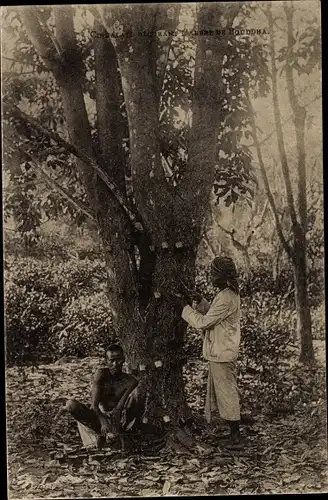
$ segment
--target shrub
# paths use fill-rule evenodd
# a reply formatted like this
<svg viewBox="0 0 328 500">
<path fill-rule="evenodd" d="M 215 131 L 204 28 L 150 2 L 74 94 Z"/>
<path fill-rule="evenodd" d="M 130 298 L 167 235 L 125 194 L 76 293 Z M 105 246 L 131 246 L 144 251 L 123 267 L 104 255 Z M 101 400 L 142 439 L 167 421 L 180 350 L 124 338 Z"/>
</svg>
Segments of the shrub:
<svg viewBox="0 0 328 500">
<path fill-rule="evenodd" d="M 51 359 L 52 353 L 52 347 L 48 341 L 50 328 L 60 315 L 61 311 L 61 306 L 51 297 L 42 292 L 33 289 L 27 290 L 25 286 L 20 286 L 13 282 L 5 289 L 5 311 L 6 319 L 5 323 L 6 331 L 6 346 L 7 362 L 10 364 L 18 364 L 26 360 L 32 362 L 42 358 Z"/>
<path fill-rule="evenodd" d="M 273 280 L 271 268 L 263 267 L 253 270 L 247 275 L 240 271 L 239 280 L 241 297 L 246 297 L 253 296 L 253 294 L 262 292 L 264 293 L 268 292 L 271 294 L 283 295 L 290 292 L 293 281 L 292 275 L 290 271 L 283 271 L 280 275 L 277 280 Z M 213 297 L 215 290 L 211 284 L 209 266 L 203 266 L 198 268 L 198 271 L 196 279 L 196 288 L 205 296 Z"/>
<path fill-rule="evenodd" d="M 51 329 L 52 333 L 52 341 L 58 345 L 58 350 L 61 355 L 84 357 L 94 353 L 100 352 L 108 343 L 116 340 L 114 331 L 112 325 L 112 319 L 108 299 L 104 291 L 90 296 L 83 296 L 75 298 L 67 304 L 63 311 L 60 321 L 55 324 Z"/>
<path fill-rule="evenodd" d="M 63 220 L 55 222 L 51 221 L 46 224 L 38 235 L 37 245 L 29 246 L 23 245 L 21 236 L 18 232 L 5 231 L 6 254 L 14 256 L 17 258 L 34 258 L 40 260 L 55 260 L 59 261 L 76 259 L 82 259 L 86 258 L 92 260 L 102 259 L 103 253 L 99 239 L 95 233 L 95 230 L 89 230 L 85 227 L 83 231 L 77 229 L 76 225 L 67 225 Z"/>
<path fill-rule="evenodd" d="M 6 261 L 6 282 L 9 287 L 13 283 L 27 291 L 33 290 L 40 293 L 42 292 L 50 297 L 54 297 L 62 303 L 67 303 L 72 296 L 76 296 L 82 293 L 87 294 L 103 286 L 106 278 L 105 265 L 102 261 L 98 260 L 90 261 L 86 259 L 82 260 L 71 260 L 58 263 L 51 260 L 44 261 L 29 257 L 23 258 L 9 258 Z"/>
<path fill-rule="evenodd" d="M 314 366 L 307 367 L 298 363 L 299 347 L 294 335 L 296 318 L 295 314 L 283 297 L 255 294 L 253 299 L 248 298 L 243 300 L 242 330 L 242 338 L 239 361 L 239 385 L 242 397 L 243 406 L 250 409 L 256 409 L 270 411 L 274 413 L 292 412 L 306 408 L 311 408 L 314 413 L 324 398 L 324 376 L 322 367 Z"/>
<path fill-rule="evenodd" d="M 297 349 L 294 338 L 295 324 L 295 315 L 286 305 L 282 298 L 274 296 L 266 296 L 256 293 L 252 299 L 244 297 L 242 307 L 241 342 L 238 364 L 239 370 L 239 383 L 244 407 L 259 408 L 277 406 L 281 403 L 282 391 L 282 378 L 285 372 L 289 370 L 291 361 L 294 357 Z"/>
<path fill-rule="evenodd" d="M 313 309 L 311 313 L 312 323 L 312 331 L 313 339 L 320 340 L 325 340 L 326 336 L 325 323 L 325 301 L 323 301 L 318 307 L 314 308 Z"/>
<path fill-rule="evenodd" d="M 31 258 L 6 258 L 5 278 L 5 308 L 6 346 L 7 362 L 10 364 L 36 360 L 50 360 L 58 354 L 58 344 L 52 334 L 52 328 L 60 323 L 65 309 L 76 298 L 81 301 L 85 297 L 85 303 L 90 302 L 94 304 L 93 308 L 96 309 L 95 301 L 101 297 L 91 298 L 96 289 L 99 293 L 104 287 L 106 277 L 104 264 L 100 261 L 75 260 L 58 263 L 51 261 L 44 261 Z M 103 329 L 103 319 L 100 314 L 99 319 L 101 332 Z M 92 318 L 98 318 L 96 311 Z M 93 332 L 98 329 L 94 327 Z"/>
</svg>

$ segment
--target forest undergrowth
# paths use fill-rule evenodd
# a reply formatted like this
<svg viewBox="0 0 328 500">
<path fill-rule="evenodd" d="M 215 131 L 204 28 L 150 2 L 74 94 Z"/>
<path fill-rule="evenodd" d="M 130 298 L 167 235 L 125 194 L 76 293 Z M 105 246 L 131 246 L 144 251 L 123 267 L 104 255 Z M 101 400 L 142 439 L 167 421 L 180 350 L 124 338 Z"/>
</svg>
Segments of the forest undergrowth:
<svg viewBox="0 0 328 500">
<path fill-rule="evenodd" d="M 327 449 L 326 432 L 326 406 L 324 400 L 319 398 L 317 405 L 308 401 L 298 406 L 296 410 L 282 413 L 256 409 L 258 405 L 248 405 L 246 423 L 242 426 L 243 446 L 238 450 L 231 450 L 224 439 L 225 429 L 221 424 L 206 426 L 203 419 L 203 410 L 206 385 L 206 363 L 194 360 L 186 365 L 185 374 L 188 399 L 198 423 L 197 441 L 202 445 L 201 450 L 182 454 L 162 451 L 152 453 L 115 446 L 101 453 L 94 451 L 80 456 L 81 446 L 76 424 L 62 409 L 67 398 L 74 397 L 88 403 L 92 374 L 99 361 L 97 357 L 89 357 L 82 360 L 75 358 L 63 359 L 51 364 L 32 367 L 8 368 L 7 373 L 7 413 L 8 473 L 10 499 L 54 498 L 58 497 L 77 498 L 192 495 L 245 494 L 307 492 L 328 491 Z M 317 351 L 319 378 L 324 393 L 324 342 Z"/>
</svg>

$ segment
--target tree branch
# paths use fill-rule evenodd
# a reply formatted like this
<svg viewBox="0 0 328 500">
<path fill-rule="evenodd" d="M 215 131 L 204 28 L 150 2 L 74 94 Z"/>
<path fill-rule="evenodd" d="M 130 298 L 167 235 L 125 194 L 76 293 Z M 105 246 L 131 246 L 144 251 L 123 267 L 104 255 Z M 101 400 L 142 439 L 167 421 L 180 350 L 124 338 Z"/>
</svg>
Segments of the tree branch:
<svg viewBox="0 0 328 500">
<path fill-rule="evenodd" d="M 94 40 L 95 70 L 96 104 L 98 140 L 101 152 L 101 157 L 100 161 L 102 170 L 106 171 L 111 179 L 115 179 L 115 183 L 119 188 L 121 193 L 126 197 L 125 172 L 125 154 L 123 148 L 124 126 L 120 105 L 122 99 L 120 95 L 122 91 L 117 59 L 115 50 L 110 40 L 105 37 L 106 31 L 102 24 L 95 20 L 94 30 L 101 35 Z"/>
<path fill-rule="evenodd" d="M 176 196 L 176 211 L 178 221 L 184 213 L 186 220 L 185 224 L 190 225 L 190 221 L 194 221 L 189 231 L 196 235 L 202 233 L 198 230 L 204 222 L 209 206 L 208 202 L 214 181 L 217 145 L 217 140 L 221 101 L 221 97 L 218 91 L 218 84 L 222 77 L 222 71 L 223 59 L 229 39 L 224 37 L 222 39 L 214 36 L 199 35 L 197 42 L 195 66 L 192 108 L 193 112 L 192 123 L 188 139 L 188 160 L 183 177 L 177 187 L 177 191 L 184 200 L 184 205 Z M 197 14 L 198 30 L 208 32 L 213 29 L 223 27 L 228 30 L 242 5 L 238 2 L 212 4 L 210 2 L 197 4 Z"/>
<path fill-rule="evenodd" d="M 36 14 L 37 19 L 39 20 L 40 24 L 43 28 L 45 33 L 47 34 L 49 38 L 52 42 L 56 49 L 58 54 L 61 54 L 61 47 L 56 38 L 54 33 L 52 33 L 48 26 L 46 22 L 44 22 L 39 14 L 38 9 L 37 7 L 34 7 Z"/>
<path fill-rule="evenodd" d="M 57 71 L 59 66 L 62 64 L 62 56 L 58 44 L 54 42 L 54 37 L 49 35 L 49 32 L 44 30 L 39 21 L 36 10 L 34 6 L 30 6 L 19 10 L 19 15 L 28 35 L 36 50 L 46 63 L 48 67 L 54 71 Z"/>
<path fill-rule="evenodd" d="M 83 203 L 75 199 L 71 196 L 70 192 L 61 186 L 49 176 L 41 166 L 39 166 L 34 162 L 33 164 L 41 173 L 50 186 L 54 187 L 62 197 L 64 197 L 67 201 L 73 205 L 75 209 L 81 212 L 85 215 L 92 221 L 95 223 L 97 222 L 91 213 Z"/>
<path fill-rule="evenodd" d="M 72 204 L 75 208 L 77 210 L 85 214 L 92 221 L 96 222 L 94 218 L 91 213 L 83 203 L 78 200 L 74 199 L 68 190 L 63 187 L 45 171 L 39 163 L 37 159 L 32 156 L 30 152 L 27 151 L 22 147 L 18 145 L 14 142 L 8 138 L 4 138 L 4 141 L 9 142 L 14 149 L 19 149 L 26 158 L 28 158 L 28 162 L 38 171 L 39 171 L 45 180 L 50 186 L 55 188 L 59 194 Z M 19 188 L 23 185 L 19 185 L 21 186 L 18 186 Z"/>
<path fill-rule="evenodd" d="M 248 250 L 247 249 L 249 245 L 245 245 L 241 243 L 239 242 L 241 241 L 236 240 L 235 235 L 234 237 L 235 231 L 233 230 L 229 231 L 228 229 L 224 228 L 221 224 L 217 223 L 217 226 L 227 234 L 229 235 L 233 246 L 239 250 L 244 252 Z"/>
<path fill-rule="evenodd" d="M 204 230 L 203 237 L 203 239 L 207 246 L 210 250 L 212 254 L 213 257 L 217 256 L 216 255 L 214 248 L 208 237 L 208 236 Z"/>
<path fill-rule="evenodd" d="M 160 105 L 160 99 L 166 68 L 168 61 L 173 37 L 167 33 L 174 31 L 178 27 L 179 20 L 180 4 L 174 4 L 158 5 L 154 4 L 155 12 L 154 31 L 163 31 L 163 37 L 158 37 L 156 36 L 152 38 L 152 42 L 153 48 L 152 52 L 153 64 L 153 74 L 156 87 L 156 92 L 158 101 L 158 105 Z"/>
<path fill-rule="evenodd" d="M 259 222 L 255 225 L 255 229 L 259 228 L 263 223 L 264 219 L 264 216 L 266 212 L 269 201 L 270 200 L 266 199 L 263 210 L 261 214 Z"/>
<path fill-rule="evenodd" d="M 293 120 L 295 127 L 298 162 L 298 203 L 299 215 L 303 231 L 305 234 L 307 227 L 307 208 L 306 185 L 306 158 L 304 134 L 306 111 L 305 107 L 301 106 L 300 105 L 296 94 L 291 56 L 294 44 L 293 27 L 293 4 L 289 8 L 286 2 L 283 3 L 287 21 L 287 29 L 288 51 L 286 65 L 286 73 L 287 89 L 290 102 L 293 113 Z"/>
<path fill-rule="evenodd" d="M 277 129 L 276 128 L 270 132 L 266 137 L 259 142 L 260 145 L 262 145 L 268 140 L 275 134 L 277 133 Z M 304 107 L 307 107 L 317 100 L 322 98 L 322 95 L 317 95 L 319 96 L 316 96 L 304 105 Z M 282 125 L 284 125 L 290 121 L 292 119 L 293 119 L 294 114 L 292 112 L 283 122 L 282 120 Z M 249 147 L 255 147 L 255 143 L 253 143 L 248 146 Z"/>
<path fill-rule="evenodd" d="M 246 96 L 249 109 L 253 136 L 256 147 L 259 163 L 265 189 L 266 194 L 272 210 L 274 216 L 277 232 L 283 246 L 287 254 L 291 258 L 293 258 L 293 253 L 291 248 L 287 242 L 284 236 L 278 213 L 272 193 L 270 187 L 266 171 L 263 160 L 261 147 L 257 136 L 257 132 L 255 120 L 255 113 L 248 94 L 246 92 Z"/>
<path fill-rule="evenodd" d="M 272 90 L 274 114 L 277 132 L 277 138 L 282 170 L 286 188 L 287 201 L 293 228 L 298 228 L 298 222 L 295 209 L 294 200 L 287 157 L 285 147 L 281 119 L 278 95 L 276 59 L 273 19 L 271 3 L 267 7 L 266 14 L 268 19 L 269 27 L 271 51 L 271 66 Z"/>
<path fill-rule="evenodd" d="M 131 160 L 131 175 L 136 207 L 142 218 L 144 226 L 151 234 L 156 245 L 160 246 L 171 239 L 175 241 L 175 230 L 180 228 L 179 224 L 172 226 L 172 214 L 174 210 L 174 190 L 169 185 L 166 180 L 161 158 L 161 146 L 159 140 L 159 132 L 158 99 L 153 71 L 153 52 L 149 37 L 136 36 L 131 44 L 131 38 L 122 36 L 121 39 L 116 38 L 114 45 L 118 59 L 129 127 L 129 133 Z M 132 5 L 128 12 L 125 8 L 115 8 L 115 22 L 124 24 L 124 32 L 137 29 L 150 31 L 154 23 L 154 5 Z M 103 24 L 111 35 L 115 28 L 112 14 L 107 6 L 102 6 L 99 10 Z"/>
<path fill-rule="evenodd" d="M 111 193 L 115 198 L 137 231 L 142 230 L 141 224 L 135 222 L 136 216 L 125 203 L 116 186 L 100 168 L 97 163 L 84 152 L 78 149 L 73 145 L 69 143 L 56 132 L 48 130 L 31 117 L 22 111 L 15 105 L 7 101 L 3 101 L 4 110 L 10 115 L 21 120 L 26 124 L 46 137 L 54 141 L 63 148 L 63 151 L 70 153 L 94 170 L 108 187 Z"/>
<path fill-rule="evenodd" d="M 36 70 L 33 70 L 29 71 L 16 72 L 12 71 L 4 71 L 2 74 L 3 77 L 16 77 L 24 75 L 33 74 L 37 75 L 37 74 Z"/>
</svg>

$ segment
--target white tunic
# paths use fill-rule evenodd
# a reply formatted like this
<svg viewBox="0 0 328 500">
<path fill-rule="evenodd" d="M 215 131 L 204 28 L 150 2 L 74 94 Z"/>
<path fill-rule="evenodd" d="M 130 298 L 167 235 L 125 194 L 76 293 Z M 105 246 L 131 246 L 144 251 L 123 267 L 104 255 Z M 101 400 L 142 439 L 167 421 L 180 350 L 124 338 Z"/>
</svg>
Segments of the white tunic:
<svg viewBox="0 0 328 500">
<path fill-rule="evenodd" d="M 205 335 L 203 345 L 203 355 L 206 360 L 217 362 L 225 362 L 234 361 L 238 356 L 240 340 L 240 297 L 228 288 L 218 292 L 211 305 L 204 299 L 199 303 L 195 309 L 188 305 L 183 308 L 182 317 L 191 327 L 205 331 Z"/>
</svg>

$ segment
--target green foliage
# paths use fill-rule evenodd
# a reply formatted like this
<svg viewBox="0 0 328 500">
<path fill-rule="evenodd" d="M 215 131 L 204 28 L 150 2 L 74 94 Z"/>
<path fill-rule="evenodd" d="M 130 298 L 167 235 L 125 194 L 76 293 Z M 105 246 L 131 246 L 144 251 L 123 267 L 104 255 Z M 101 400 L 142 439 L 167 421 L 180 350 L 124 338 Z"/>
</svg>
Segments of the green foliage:
<svg viewBox="0 0 328 500">
<path fill-rule="evenodd" d="M 18 364 L 26 359 L 32 362 L 42 359 L 43 355 L 50 355 L 52 350 L 49 344 L 49 330 L 51 326 L 60 314 L 61 309 L 54 299 L 42 291 L 34 289 L 27 290 L 27 286 L 21 286 L 14 282 L 7 284 L 5 292 L 6 311 L 6 342 L 7 362 L 10 364 Z"/>
<path fill-rule="evenodd" d="M 6 260 L 5 312 L 6 316 L 6 342 L 7 360 L 9 364 L 35 361 L 50 360 L 62 353 L 73 352 L 78 355 L 86 356 L 91 348 L 95 348 L 113 336 L 110 321 L 110 311 L 103 288 L 106 274 L 103 263 L 98 260 L 91 261 L 87 259 L 63 262 L 45 261 L 29 258 L 8 258 Z"/>
<path fill-rule="evenodd" d="M 319 340 L 323 340 L 323 342 L 326 338 L 325 319 L 326 308 L 325 310 L 325 300 L 323 300 L 319 306 L 312 309 L 311 318 L 312 322 L 311 327 L 312 325 L 312 333 L 313 339 Z"/>
<path fill-rule="evenodd" d="M 58 342 L 59 355 L 84 357 L 91 353 L 99 352 L 107 346 L 105 345 L 116 340 L 112 326 L 112 321 L 110 313 L 110 308 L 107 296 L 103 291 L 90 296 L 83 296 L 75 298 L 69 302 L 63 311 L 60 321 L 51 327 L 51 331 L 55 342 Z"/>
<path fill-rule="evenodd" d="M 11 189 L 5 191 L 4 206 L 4 216 L 5 222 L 11 215 L 16 223 L 17 232 L 19 233 L 21 242 L 26 247 L 34 247 L 39 239 L 39 230 L 42 217 L 39 204 L 35 202 L 35 197 L 37 186 L 37 175 L 27 162 L 22 161 L 22 158 L 18 159 L 17 151 L 15 154 L 14 149 L 7 146 L 4 156 L 4 165 L 8 170 Z"/>
<path fill-rule="evenodd" d="M 282 64 L 281 69 L 284 70 L 287 64 L 293 68 L 297 72 L 299 76 L 308 75 L 317 67 L 321 65 L 321 32 L 318 24 L 318 20 L 315 15 L 312 19 L 308 19 L 303 30 L 297 30 L 293 38 L 293 46 L 281 48 L 276 59 Z"/>
<path fill-rule="evenodd" d="M 5 211 L 19 222 L 23 217 L 34 226 L 26 229 L 26 223 L 19 225 L 18 230 L 23 234 L 28 231 L 28 245 L 37 240 L 40 223 L 46 218 L 54 219 L 63 214 L 81 224 L 85 222 L 85 217 L 58 192 L 52 188 L 48 188 L 38 168 L 41 164 L 53 181 L 59 179 L 60 185 L 76 200 L 88 205 L 85 193 L 71 155 L 60 148 L 49 143 L 49 139 L 18 118 L 13 118 L 12 111 L 4 112 L 7 169 L 21 170 L 24 165 L 34 173 L 34 183 L 29 186 L 30 196 L 19 192 L 21 187 L 17 176 L 10 175 L 10 183 L 13 190 L 9 198 L 5 200 Z M 263 41 L 246 37 L 233 39 L 223 38 L 226 56 L 223 63 L 222 78 L 218 84 L 218 91 L 222 97 L 222 117 L 219 125 L 218 148 L 225 156 L 217 159 L 215 187 L 217 198 L 224 197 L 226 204 L 234 203 L 242 192 L 253 192 L 252 156 L 249 148 L 242 144 L 243 136 L 248 134 L 249 117 L 242 90 L 251 87 L 261 95 L 266 94 L 268 73 L 265 63 L 265 54 L 262 49 Z M 18 107 L 33 103 L 33 117 L 44 127 L 62 135 L 65 124 L 60 93 L 55 78 L 47 69 L 26 35 L 18 10 L 14 8 L 5 10 L 6 28 L 11 41 L 6 52 L 12 62 L 6 62 L 9 70 L 4 73 L 4 100 Z M 187 117 L 191 112 L 196 43 L 194 37 L 184 32 L 177 32 L 172 41 L 172 48 L 168 56 L 162 90 L 160 116 L 160 145 L 163 164 L 168 181 L 176 187 L 183 175 L 188 155 L 187 139 L 189 128 Z M 75 14 L 79 19 L 76 37 L 82 60 L 83 90 L 88 97 L 88 111 L 95 152 L 100 157 L 97 130 L 95 124 L 96 97 L 95 88 L 95 66 L 93 44 L 90 38 L 90 7 L 76 7 Z M 123 94 L 119 102 L 122 112 L 122 123 L 124 131 L 122 139 L 126 156 L 123 168 L 129 173 L 129 155 L 128 126 Z M 50 34 L 55 29 L 52 8 L 37 7 L 35 12 L 42 25 Z M 25 204 L 30 204 L 28 218 L 21 208 L 23 195 Z M 247 17 L 251 7 L 243 6 L 242 19 Z M 134 197 L 127 184 L 129 196 Z M 125 16 L 131 14 L 126 10 Z M 12 52 L 8 50 L 13 45 Z"/>
<path fill-rule="evenodd" d="M 56 223 L 50 222 L 50 227 L 44 225 L 36 244 L 32 247 L 23 245 L 20 234 L 15 231 L 5 231 L 6 251 L 6 255 L 13 257 L 11 258 L 33 257 L 39 260 L 50 260 L 54 263 L 70 260 L 82 260 L 86 259 L 92 261 L 99 260 L 103 261 L 103 251 L 98 240 L 97 234 L 93 231 L 88 231 L 88 228 L 78 229 L 73 223 L 65 225 L 64 221 L 56 221 Z M 60 230 L 57 229 L 60 223 Z"/>
<path fill-rule="evenodd" d="M 290 358 L 295 358 L 297 347 L 294 339 L 295 323 L 295 313 L 288 308 L 282 297 L 266 295 L 257 292 L 251 297 L 244 298 L 242 305 L 241 342 L 239 360 L 239 382 L 243 406 L 263 409 L 288 404 L 284 390 L 283 376 L 290 370 Z"/>
<path fill-rule="evenodd" d="M 277 296 L 277 300 L 281 300 L 281 298 L 293 307 L 294 303 L 294 296 L 293 273 L 290 263 L 287 263 L 280 271 L 279 275 L 274 278 L 272 273 L 271 262 L 263 262 L 252 268 L 247 275 L 241 270 L 239 280 L 241 298 L 248 297 L 253 297 L 257 294 L 263 293 L 263 297 L 257 300 L 264 301 L 266 296 Z M 324 274 L 322 268 L 322 257 L 310 267 L 309 274 L 309 284 L 308 288 L 309 298 L 309 303 L 311 307 L 317 307 L 323 299 L 322 292 L 324 285 Z M 215 290 L 211 284 L 209 266 L 199 265 L 196 280 L 196 287 L 200 293 L 210 301 L 215 295 Z"/>
<path fill-rule="evenodd" d="M 289 302 L 293 301 L 293 293 L 291 293 L 293 289 L 292 282 L 293 284 L 293 276 L 291 267 L 283 268 L 275 280 L 272 275 L 272 269 L 267 265 L 262 265 L 255 269 L 252 269 L 248 275 L 242 275 L 240 280 L 241 296 L 244 297 L 251 297 L 260 293 L 279 296 L 285 296 L 289 298 Z"/>
</svg>

